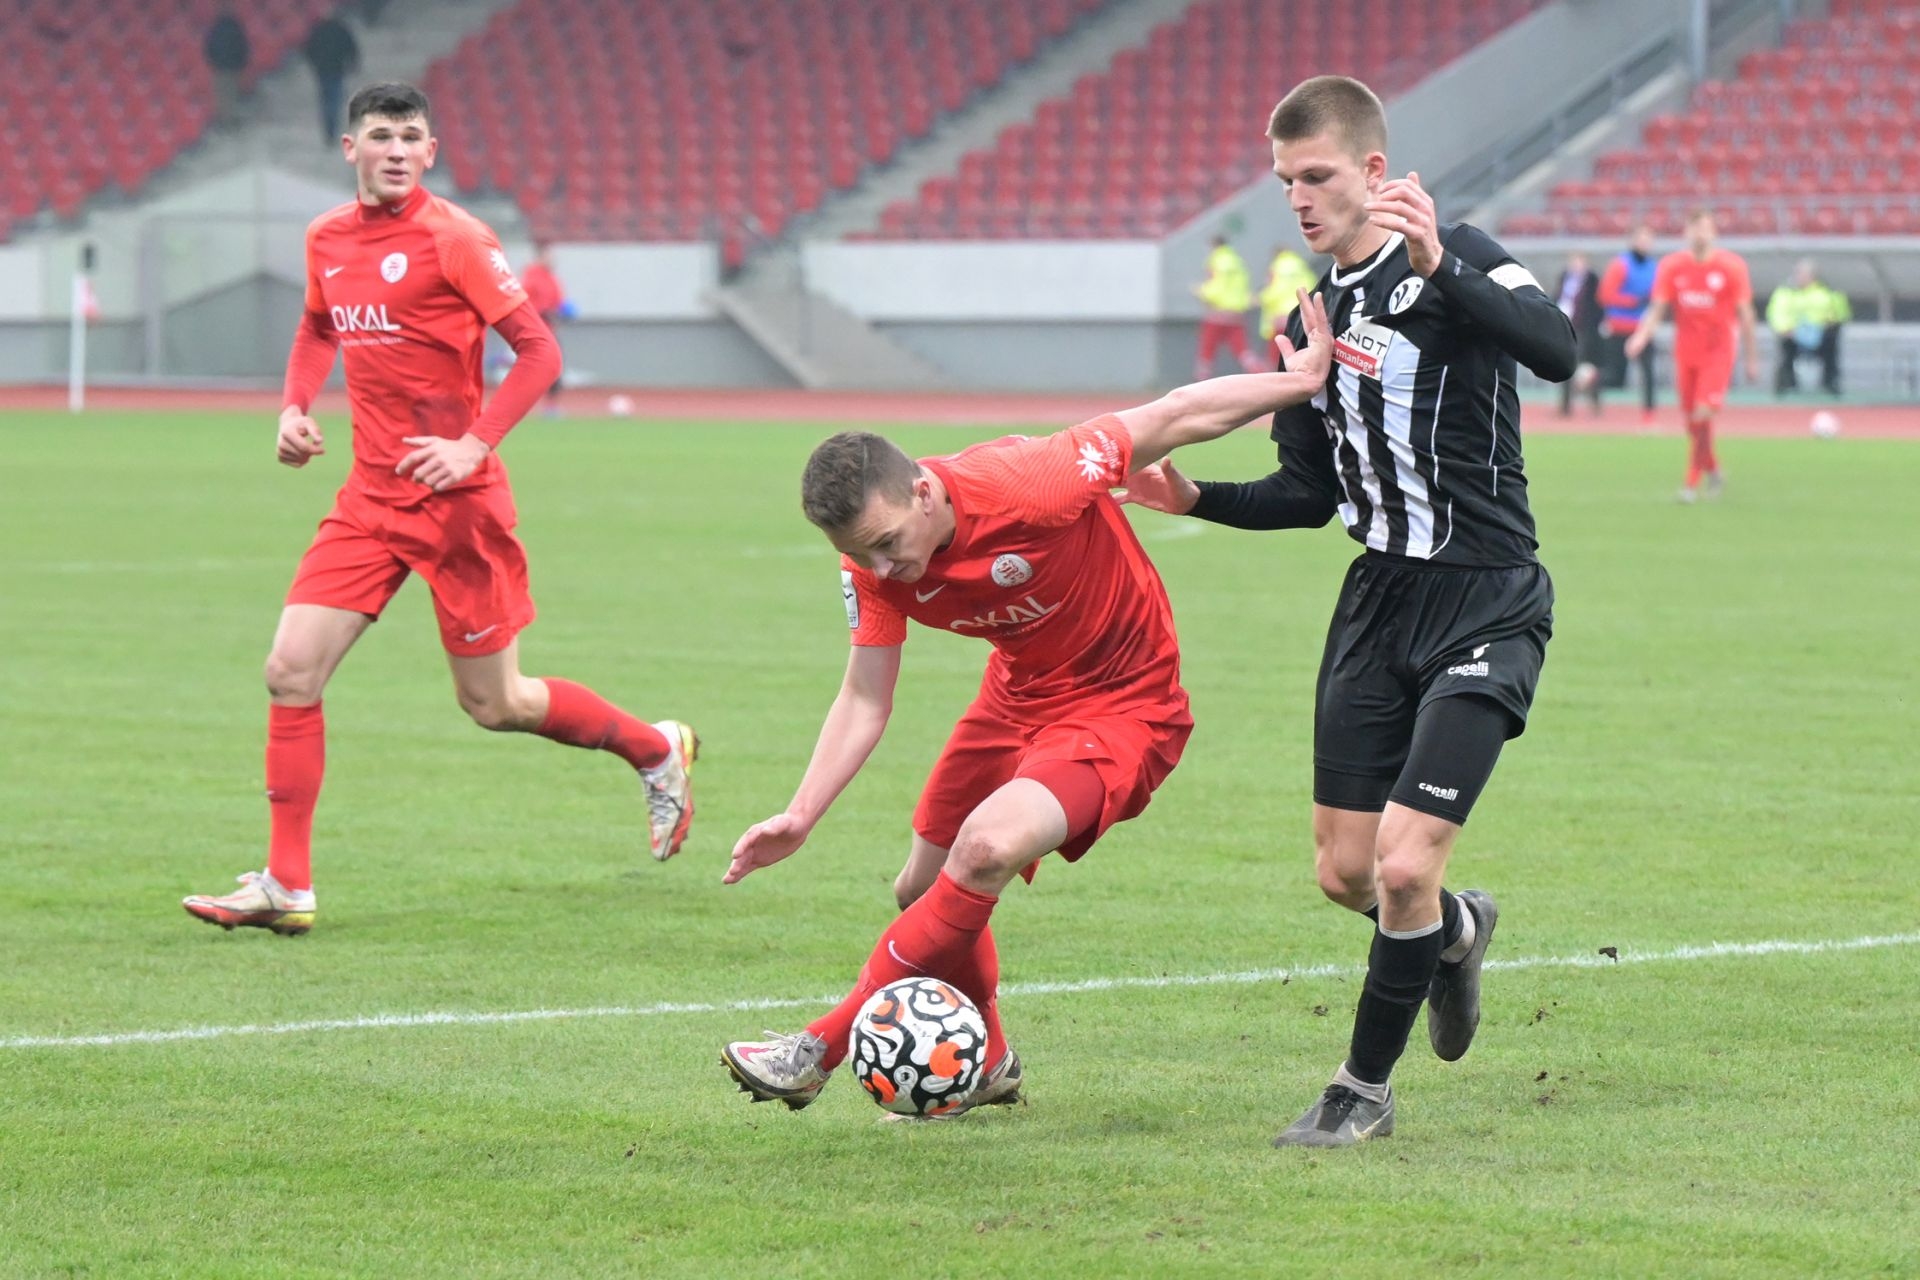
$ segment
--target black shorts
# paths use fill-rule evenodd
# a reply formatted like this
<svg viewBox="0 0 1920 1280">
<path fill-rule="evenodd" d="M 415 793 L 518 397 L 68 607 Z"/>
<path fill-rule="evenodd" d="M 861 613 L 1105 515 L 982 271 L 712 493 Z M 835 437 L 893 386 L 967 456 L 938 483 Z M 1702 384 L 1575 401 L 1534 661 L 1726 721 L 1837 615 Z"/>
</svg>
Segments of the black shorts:
<svg viewBox="0 0 1920 1280">
<path fill-rule="evenodd" d="M 1501 742 L 1523 733 L 1552 628 L 1553 588 L 1545 568 L 1537 563 L 1501 568 L 1441 568 L 1368 552 L 1351 564 L 1329 629 L 1316 691 L 1314 746 L 1316 802 L 1340 808 L 1378 810 L 1388 798 L 1460 823 L 1491 770 Z M 1461 747 L 1476 758 L 1458 760 L 1463 782 L 1402 778 L 1415 743 L 1416 722 L 1440 700 L 1467 696 L 1496 705 L 1505 716 L 1497 734 L 1467 733 Z"/>
</svg>

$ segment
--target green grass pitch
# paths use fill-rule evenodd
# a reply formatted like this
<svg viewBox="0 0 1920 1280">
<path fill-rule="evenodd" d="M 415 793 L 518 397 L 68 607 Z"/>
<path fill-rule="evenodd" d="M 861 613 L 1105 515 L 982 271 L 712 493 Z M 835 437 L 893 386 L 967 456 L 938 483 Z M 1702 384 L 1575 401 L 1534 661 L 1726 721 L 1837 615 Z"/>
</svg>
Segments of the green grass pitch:
<svg viewBox="0 0 1920 1280">
<path fill-rule="evenodd" d="M 1009 995 L 1004 1017 L 1028 1067 L 1030 1103 L 943 1126 L 893 1127 L 843 1079 L 805 1114 L 746 1104 L 716 1063 L 722 1041 L 799 1024 L 809 1009 L 685 1010 L 28 1048 L 31 1039 L 432 1013 L 616 1010 L 829 996 L 844 989 L 887 918 L 918 782 L 977 681 L 985 646 L 915 630 L 891 734 L 800 855 L 725 891 L 718 880 L 734 837 L 786 803 L 838 681 L 846 643 L 833 556 L 797 513 L 798 468 L 826 427 L 530 421 L 507 444 L 542 617 L 522 641 L 527 670 L 582 680 L 644 716 L 689 718 L 706 738 L 690 847 L 664 866 L 646 858 L 639 790 L 616 760 L 474 729 L 455 707 L 424 589 L 410 584 L 328 690 L 329 766 L 315 833 L 321 920 L 305 940 L 220 931 L 188 919 L 176 901 L 263 863 L 261 664 L 292 567 L 346 466 L 345 422 L 307 473 L 274 465 L 270 420 L 233 415 L 5 416 L 0 438 L 0 1276 L 1223 1275 L 1779 1276 L 1920 1274 L 1920 1104 L 1915 1007 L 1920 917 L 1920 444 L 1735 439 L 1725 500 L 1686 509 L 1671 502 L 1683 449 L 1673 438 L 1538 437 L 1528 451 L 1536 511 L 1561 603 L 1532 730 L 1510 748 L 1457 852 L 1451 883 L 1494 889 L 1503 909 L 1486 1018 L 1471 1056 L 1444 1066 L 1416 1038 L 1399 1074 L 1399 1134 L 1347 1153 L 1275 1152 L 1267 1140 L 1314 1096 L 1343 1054 L 1367 933 L 1315 890 L 1307 828 L 1311 678 L 1349 544 L 1336 530 L 1250 535 L 1142 514 L 1137 521 L 1173 595 L 1199 730 L 1153 806 L 1085 860 L 1011 889 L 995 923 L 1009 985 L 1128 980 L 1130 987 Z M 1257 429 L 1181 458 L 1199 475 L 1257 476 L 1272 457 Z M 1879 938 L 1853 950 L 1674 956 L 1695 945 Z M 987 434 L 901 426 L 897 439 L 927 453 Z M 1293 980 L 1145 983 L 1283 968 Z"/>
</svg>

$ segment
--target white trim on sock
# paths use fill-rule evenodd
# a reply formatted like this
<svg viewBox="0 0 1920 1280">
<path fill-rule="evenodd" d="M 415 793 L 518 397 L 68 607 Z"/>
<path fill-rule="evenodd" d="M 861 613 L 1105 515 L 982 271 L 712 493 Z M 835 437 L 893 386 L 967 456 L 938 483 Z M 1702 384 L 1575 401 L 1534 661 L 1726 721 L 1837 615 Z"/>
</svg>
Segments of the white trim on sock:
<svg viewBox="0 0 1920 1280">
<path fill-rule="evenodd" d="M 1464 960 L 1477 939 L 1477 919 L 1465 900 L 1455 897 L 1460 914 L 1461 928 L 1460 934 L 1453 945 L 1444 949 L 1440 957 L 1441 963 L 1456 964 Z"/>
<path fill-rule="evenodd" d="M 1411 930 L 1399 931 L 1388 929 L 1384 925 L 1378 926 L 1380 932 L 1383 936 L 1397 940 L 1408 940 L 1420 938 L 1439 931 L 1442 927 L 1442 922 L 1439 918 L 1428 925 Z"/>
<path fill-rule="evenodd" d="M 1364 1098 L 1376 1103 L 1385 1103 L 1390 1095 L 1391 1089 L 1390 1083 L 1373 1083 L 1360 1080 L 1350 1069 L 1344 1061 L 1330 1083 L 1347 1088 Z"/>
</svg>

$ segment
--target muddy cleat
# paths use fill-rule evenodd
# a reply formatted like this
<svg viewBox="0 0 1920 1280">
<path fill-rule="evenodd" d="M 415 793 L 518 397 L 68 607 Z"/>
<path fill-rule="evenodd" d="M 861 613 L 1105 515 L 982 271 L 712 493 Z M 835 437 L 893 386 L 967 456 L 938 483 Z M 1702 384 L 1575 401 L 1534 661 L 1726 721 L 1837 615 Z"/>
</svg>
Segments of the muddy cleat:
<svg viewBox="0 0 1920 1280">
<path fill-rule="evenodd" d="M 278 935 L 289 936 L 303 935 L 312 927 L 317 909 L 313 890 L 295 891 L 284 889 L 267 871 L 245 873 L 237 878 L 242 888 L 231 894 L 218 897 L 195 895 L 183 899 L 182 905 L 189 914 L 230 931 L 237 927 L 265 928 Z"/>
<path fill-rule="evenodd" d="M 1391 1090 L 1384 1102 L 1375 1103 L 1341 1084 L 1332 1084 L 1299 1119 L 1273 1139 L 1273 1146 L 1339 1147 L 1353 1145 L 1372 1138 L 1391 1136 L 1394 1128 L 1394 1104 Z"/>
<path fill-rule="evenodd" d="M 694 813 L 689 774 L 699 753 L 700 739 L 692 727 L 679 721 L 664 720 L 653 725 L 669 742 L 668 757 L 658 765 L 640 771 L 649 814 L 650 849 L 654 859 L 664 861 L 679 852 L 686 838 Z"/>
<path fill-rule="evenodd" d="M 1698 499 L 1698 490 L 1692 486 L 1683 486 L 1676 495 L 1676 502 L 1685 505 L 1690 505 L 1696 503 Z"/>
<path fill-rule="evenodd" d="M 763 1042 L 731 1042 L 723 1048 L 722 1063 L 754 1102 L 779 1100 L 795 1111 L 807 1107 L 819 1094 L 831 1075 L 819 1065 L 827 1050 L 826 1041 L 806 1031 L 785 1035 L 768 1031 Z"/>
<path fill-rule="evenodd" d="M 1446 1061 L 1456 1061 L 1465 1055 L 1473 1040 L 1480 1017 L 1480 976 L 1485 954 L 1497 922 L 1498 910 L 1494 899 L 1482 890 L 1462 890 L 1457 896 L 1461 910 L 1470 912 L 1475 924 L 1475 937 L 1465 957 L 1456 964 L 1441 963 L 1430 986 L 1427 1019 L 1430 1043 L 1437 1056 Z"/>
<path fill-rule="evenodd" d="M 975 1109 L 983 1107 L 1025 1104 L 1021 1093 L 1022 1079 L 1022 1066 L 1015 1052 L 1009 1049 L 996 1066 L 989 1071 L 974 1093 L 950 1110 L 938 1114 L 914 1115 L 887 1112 L 881 1118 L 882 1122 L 914 1123 L 955 1119 Z"/>
</svg>

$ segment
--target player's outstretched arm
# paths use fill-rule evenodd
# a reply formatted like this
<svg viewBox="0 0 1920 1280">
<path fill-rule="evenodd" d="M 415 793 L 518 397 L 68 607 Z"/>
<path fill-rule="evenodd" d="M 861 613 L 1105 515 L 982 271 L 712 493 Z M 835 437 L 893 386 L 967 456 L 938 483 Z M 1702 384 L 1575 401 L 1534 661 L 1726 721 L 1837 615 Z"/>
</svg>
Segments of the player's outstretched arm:
<svg viewBox="0 0 1920 1280">
<path fill-rule="evenodd" d="M 1285 372 L 1233 375 L 1185 385 L 1150 403 L 1117 414 L 1132 436 L 1132 466 L 1136 472 L 1148 467 L 1179 447 L 1217 438 L 1251 421 L 1306 401 L 1323 388 L 1331 362 L 1332 338 L 1323 300 L 1302 290 L 1297 292 L 1307 346 L 1296 353 L 1284 346 L 1288 359 Z"/>
<path fill-rule="evenodd" d="M 1624 354 L 1630 359 L 1637 358 L 1645 349 L 1665 317 L 1666 304 L 1663 299 L 1657 298 L 1650 302 L 1635 331 L 1625 343 Z"/>
<path fill-rule="evenodd" d="M 737 842 L 722 883 L 734 884 L 754 870 L 782 860 L 799 849 L 826 810 L 861 769 L 882 736 L 890 715 L 901 662 L 901 646 L 854 646 L 851 652 L 842 687 L 827 715 L 803 779 L 786 810 L 750 827 Z"/>
</svg>

